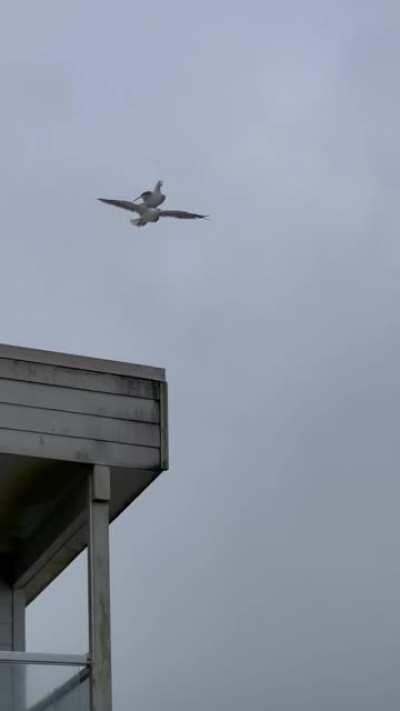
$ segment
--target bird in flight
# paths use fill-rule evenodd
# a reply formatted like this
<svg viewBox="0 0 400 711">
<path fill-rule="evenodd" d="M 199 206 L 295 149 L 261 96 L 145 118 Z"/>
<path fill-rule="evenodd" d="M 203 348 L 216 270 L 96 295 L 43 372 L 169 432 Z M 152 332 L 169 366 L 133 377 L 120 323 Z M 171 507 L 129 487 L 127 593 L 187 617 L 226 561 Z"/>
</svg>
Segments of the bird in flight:
<svg viewBox="0 0 400 711">
<path fill-rule="evenodd" d="M 131 224 L 140 227 L 152 222 L 158 222 L 159 218 L 168 217 L 183 219 L 204 219 L 208 217 L 207 215 L 178 210 L 166 210 L 157 208 L 165 199 L 165 195 L 161 194 L 162 181 L 158 181 L 153 191 L 144 191 L 139 197 L 132 201 L 114 199 L 98 198 L 103 203 L 121 208 L 139 214 L 138 218 L 130 220 Z M 142 197 L 142 202 L 136 202 Z"/>
</svg>

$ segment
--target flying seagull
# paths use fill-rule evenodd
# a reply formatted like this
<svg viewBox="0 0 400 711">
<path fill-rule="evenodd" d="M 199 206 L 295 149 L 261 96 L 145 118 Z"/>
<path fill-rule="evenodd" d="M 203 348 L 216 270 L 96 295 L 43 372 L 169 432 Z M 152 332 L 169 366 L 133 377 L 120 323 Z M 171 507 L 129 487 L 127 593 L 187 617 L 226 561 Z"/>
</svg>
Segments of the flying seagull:
<svg viewBox="0 0 400 711">
<path fill-rule="evenodd" d="M 145 207 L 155 208 L 162 204 L 165 201 L 166 197 L 161 191 L 161 188 L 163 184 L 163 181 L 159 180 L 152 191 L 146 190 L 139 195 L 134 201 L 135 202 L 141 198 L 143 202 L 141 203 L 147 206 Z"/>
<path fill-rule="evenodd" d="M 139 213 L 139 218 L 130 220 L 131 223 L 139 227 L 144 226 L 148 223 L 153 222 L 157 222 L 162 217 L 169 217 L 181 219 L 203 219 L 209 217 L 206 215 L 200 214 L 177 210 L 163 210 L 156 208 L 148 207 L 146 203 L 137 203 L 133 201 L 120 200 L 99 198 L 100 201 L 106 204 L 114 206 L 134 212 Z"/>
</svg>

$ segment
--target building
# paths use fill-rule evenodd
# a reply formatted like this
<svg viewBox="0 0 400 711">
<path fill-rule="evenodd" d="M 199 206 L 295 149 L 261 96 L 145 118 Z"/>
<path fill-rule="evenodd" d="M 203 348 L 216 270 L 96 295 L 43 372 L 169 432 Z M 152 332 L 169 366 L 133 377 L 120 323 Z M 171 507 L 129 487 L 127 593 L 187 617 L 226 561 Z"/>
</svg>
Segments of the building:
<svg viewBox="0 0 400 711">
<path fill-rule="evenodd" d="M 167 388 L 164 369 L 36 350 L 0 345 L 0 711 L 111 711 L 110 611 L 109 600 L 109 523 L 139 495 L 168 465 Z M 88 548 L 89 648 L 87 656 L 25 653 L 25 609 L 86 546 Z"/>
</svg>

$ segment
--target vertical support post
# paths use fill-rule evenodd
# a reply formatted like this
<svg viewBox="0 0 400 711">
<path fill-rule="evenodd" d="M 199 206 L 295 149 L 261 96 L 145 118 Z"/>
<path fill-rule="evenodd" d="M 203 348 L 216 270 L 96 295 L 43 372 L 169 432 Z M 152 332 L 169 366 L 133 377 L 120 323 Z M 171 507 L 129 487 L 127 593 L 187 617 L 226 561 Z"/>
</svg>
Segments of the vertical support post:
<svg viewBox="0 0 400 711">
<path fill-rule="evenodd" d="M 111 651 L 110 628 L 110 582 L 109 559 L 109 517 L 110 495 L 110 471 L 108 467 L 95 465 L 89 477 L 89 494 L 88 498 L 89 516 L 88 563 L 89 583 L 88 587 L 89 599 L 89 640 L 91 664 L 91 681 L 90 685 L 91 705 L 91 711 L 111 711 L 112 707 L 111 682 Z"/>
<path fill-rule="evenodd" d="M 25 630 L 25 595 L 23 589 L 13 589 L 12 596 L 12 649 L 15 651 L 25 651 L 25 637 L 26 639 Z"/>
<path fill-rule="evenodd" d="M 4 651 L 25 651 L 25 599 L 22 591 L 14 590 L 9 583 L 10 558 L 0 555 L 0 649 Z M 11 709 L 15 711 L 22 711 L 26 708 L 25 699 L 25 669 L 23 665 L 13 664 L 0 665 L 0 709 Z"/>
<path fill-rule="evenodd" d="M 12 606 L 11 616 L 12 628 L 12 651 L 25 651 L 25 595 L 23 590 L 17 589 L 13 589 L 11 602 Z M 13 665 L 11 673 L 12 677 L 12 699 L 11 708 L 17 711 L 23 711 L 26 707 L 26 669 L 24 665 Z"/>
</svg>

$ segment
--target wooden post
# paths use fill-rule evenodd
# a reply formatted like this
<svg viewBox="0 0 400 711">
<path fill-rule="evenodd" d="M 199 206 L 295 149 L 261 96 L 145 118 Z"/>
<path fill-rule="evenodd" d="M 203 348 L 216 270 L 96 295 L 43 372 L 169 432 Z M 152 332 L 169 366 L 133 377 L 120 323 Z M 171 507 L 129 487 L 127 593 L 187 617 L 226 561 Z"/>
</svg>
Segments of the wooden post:
<svg viewBox="0 0 400 711">
<path fill-rule="evenodd" d="M 89 584 L 88 588 L 89 598 L 89 641 L 91 665 L 91 711 L 112 711 L 111 674 L 110 606 L 109 536 L 110 475 L 109 467 L 95 465 L 89 477 L 89 494 L 88 498 L 89 516 L 88 561 Z"/>
</svg>

